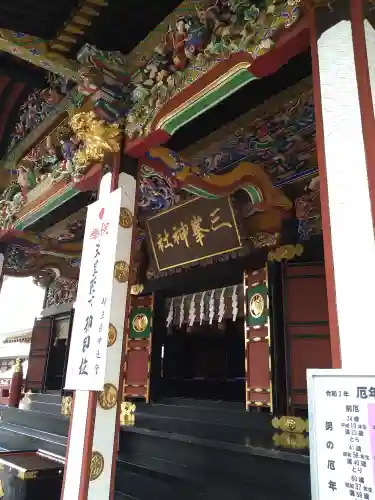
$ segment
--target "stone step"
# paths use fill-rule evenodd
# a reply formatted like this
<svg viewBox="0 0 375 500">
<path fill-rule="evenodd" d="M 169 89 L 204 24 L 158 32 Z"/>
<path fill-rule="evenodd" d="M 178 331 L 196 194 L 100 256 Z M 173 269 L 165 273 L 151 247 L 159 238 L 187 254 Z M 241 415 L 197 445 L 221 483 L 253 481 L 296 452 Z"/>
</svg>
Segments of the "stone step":
<svg viewBox="0 0 375 500">
<path fill-rule="evenodd" d="M 174 434 L 155 435 L 150 432 L 143 434 L 139 434 L 123 428 L 120 437 L 120 446 L 119 461 L 152 470 L 173 475 L 193 481 L 214 482 L 220 480 L 242 484 L 247 484 L 247 488 L 255 488 L 262 489 L 262 481 L 267 477 L 267 491 L 277 498 L 278 491 L 287 491 L 291 498 L 308 498 L 310 488 L 309 477 L 309 465 L 308 460 L 303 462 L 276 459 L 282 458 L 283 452 L 275 453 L 274 458 L 252 454 L 246 446 L 228 447 L 220 441 L 197 439 L 186 436 L 184 440 Z M 289 454 L 288 458 L 300 458 Z"/>
<path fill-rule="evenodd" d="M 136 403 L 136 417 L 140 416 L 154 418 L 175 419 L 199 422 L 223 424 L 250 429 L 273 432 L 272 424 L 271 422 L 272 418 L 269 413 L 257 412 L 246 412 L 242 406 L 236 403 L 223 403 L 223 407 L 220 402 L 216 402 L 172 399 L 168 404 L 162 403 L 147 404 L 145 403 Z"/>
<path fill-rule="evenodd" d="M 29 411 L 35 411 L 47 414 L 56 415 L 61 415 L 61 401 L 57 404 L 53 402 L 45 402 L 33 401 L 29 401 L 25 409 Z"/>
<path fill-rule="evenodd" d="M 62 436 L 67 436 L 69 427 L 69 419 L 61 415 L 56 415 L 35 411 L 6 407 L 0 407 L 0 422 L 14 424 L 26 427 L 27 428 L 41 431 Z"/>
<path fill-rule="evenodd" d="M 27 398 L 31 401 L 41 403 L 45 403 L 52 404 L 61 405 L 62 397 L 61 393 L 59 392 L 48 392 L 46 393 L 27 393 Z"/>
</svg>

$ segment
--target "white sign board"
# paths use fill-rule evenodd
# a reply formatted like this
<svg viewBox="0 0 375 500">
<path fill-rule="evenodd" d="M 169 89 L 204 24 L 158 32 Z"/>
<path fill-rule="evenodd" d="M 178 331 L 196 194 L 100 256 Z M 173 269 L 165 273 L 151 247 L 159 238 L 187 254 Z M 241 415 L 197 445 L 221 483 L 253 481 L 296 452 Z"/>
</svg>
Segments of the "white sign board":
<svg viewBox="0 0 375 500">
<path fill-rule="evenodd" d="M 72 333 L 66 378 L 65 389 L 74 390 L 90 390 L 99 391 L 103 389 L 106 363 L 107 341 L 112 294 L 115 257 L 118 236 L 121 201 L 121 188 L 104 196 L 88 207 L 83 249 Z"/>
<path fill-rule="evenodd" d="M 309 409 L 310 455 L 312 496 L 312 500 L 350 500 L 354 499 L 369 500 L 375 500 L 375 379 L 375 375 L 367 375 L 349 374 L 341 370 L 307 370 Z"/>
</svg>

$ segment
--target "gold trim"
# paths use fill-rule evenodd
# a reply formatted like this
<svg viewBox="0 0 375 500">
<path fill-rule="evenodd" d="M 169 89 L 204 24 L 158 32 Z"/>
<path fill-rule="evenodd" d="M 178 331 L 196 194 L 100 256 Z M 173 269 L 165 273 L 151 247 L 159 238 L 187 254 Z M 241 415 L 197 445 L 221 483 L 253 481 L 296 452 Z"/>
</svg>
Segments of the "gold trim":
<svg viewBox="0 0 375 500">
<path fill-rule="evenodd" d="M 39 471 L 33 470 L 19 470 L 17 477 L 22 480 L 26 480 L 33 479 L 37 478 Z"/>
<path fill-rule="evenodd" d="M 90 20 L 85 17 L 81 15 L 75 15 L 72 19 L 71 21 L 72 23 L 87 27 L 92 25 L 90 24 L 92 24 L 91 20 Z"/>
<path fill-rule="evenodd" d="M 3 486 L 3 483 L 1 479 L 0 480 L 0 498 L 4 498 L 5 494 Z"/>
<path fill-rule="evenodd" d="M 84 30 L 77 25 L 74 25 L 69 23 L 65 26 L 64 30 L 70 33 L 76 34 L 78 35 L 82 35 L 84 34 Z"/>
<path fill-rule="evenodd" d="M 116 342 L 117 338 L 117 331 L 113 324 L 110 323 L 109 326 L 108 330 L 107 347 L 109 347 L 111 346 Z"/>
<path fill-rule="evenodd" d="M 176 210 L 181 207 L 198 200 L 202 200 L 202 197 L 196 197 L 181 204 L 172 207 L 159 213 L 156 215 L 146 220 L 146 223 L 156 263 L 159 271 L 164 271 L 170 269 L 197 262 L 217 256 L 225 254 L 242 248 L 241 240 L 235 215 L 230 197 L 229 196 L 225 198 L 227 198 L 229 205 L 230 210 L 232 214 L 232 218 L 236 232 L 239 244 L 239 246 L 219 252 L 195 259 L 194 259 L 163 268 L 160 268 L 159 263 L 155 249 L 154 243 L 149 225 L 149 221 L 150 221 L 172 211 Z"/>
<path fill-rule="evenodd" d="M 305 420 L 299 417 L 285 416 L 280 417 L 274 417 L 272 420 L 272 425 L 275 429 L 279 429 L 284 432 L 293 433 L 297 433 L 295 434 L 307 432 L 309 427 L 308 420 Z"/>
<path fill-rule="evenodd" d="M 275 446 L 284 448 L 295 449 L 305 449 L 309 448 L 309 437 L 302 434 L 284 432 L 280 434 L 277 433 L 273 435 L 272 439 Z"/>
<path fill-rule="evenodd" d="M 269 252 L 268 256 L 268 260 L 273 261 L 281 262 L 283 260 L 291 260 L 295 258 L 302 255 L 304 248 L 300 243 L 296 245 L 285 245 L 277 248 Z"/>
<path fill-rule="evenodd" d="M 54 50 L 61 52 L 69 52 L 71 48 L 62 43 L 55 42 L 51 44 L 51 49 Z"/>
<path fill-rule="evenodd" d="M 103 389 L 98 395 L 98 403 L 101 408 L 105 410 L 107 410 L 111 409 L 115 407 L 117 403 L 118 392 L 116 387 L 112 384 L 108 383 L 105 383 Z"/>
<path fill-rule="evenodd" d="M 69 43 L 73 44 L 77 43 L 77 39 L 73 37 L 66 33 L 63 33 L 58 36 L 57 41 L 65 43 Z"/>
<path fill-rule="evenodd" d="M 133 216 L 129 209 L 122 207 L 120 210 L 120 214 L 119 223 L 122 228 L 131 228 L 133 225 Z"/>
<path fill-rule="evenodd" d="M 128 281 L 129 277 L 129 272 L 130 272 L 128 263 L 124 261 L 118 261 L 115 263 L 114 270 L 114 276 L 117 281 L 121 283 L 125 283 Z"/>
<path fill-rule="evenodd" d="M 95 450 L 92 454 L 90 465 L 89 481 L 93 481 L 99 478 L 102 473 L 104 469 L 104 459 L 103 455 L 99 452 Z"/>
</svg>

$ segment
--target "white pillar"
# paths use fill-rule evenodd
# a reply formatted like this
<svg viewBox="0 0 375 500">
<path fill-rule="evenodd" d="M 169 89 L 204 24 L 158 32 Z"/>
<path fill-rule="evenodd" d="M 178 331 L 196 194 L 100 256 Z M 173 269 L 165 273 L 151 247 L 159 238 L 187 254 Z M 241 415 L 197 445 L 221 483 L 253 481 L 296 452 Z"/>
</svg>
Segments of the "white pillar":
<svg viewBox="0 0 375 500">
<path fill-rule="evenodd" d="M 375 281 L 374 193 L 371 169 L 375 169 L 375 164 L 371 162 L 371 156 L 374 152 L 375 134 L 372 138 L 372 145 L 368 139 L 369 125 L 368 112 L 373 116 L 373 104 L 364 88 L 364 79 L 369 80 L 369 70 L 360 54 L 361 46 L 365 51 L 364 38 L 359 40 L 365 19 L 361 17 L 359 25 L 353 14 L 357 17 L 362 1 L 338 0 L 326 8 L 317 9 L 312 15 L 312 48 L 316 113 L 318 159 L 321 178 L 323 223 L 331 332 L 333 352 L 336 348 L 334 335 L 338 333 L 342 367 L 353 370 L 374 369 L 375 332 L 371 320 L 371 314 L 375 307 L 374 285 Z M 375 40 L 368 38 L 368 42 L 375 51 Z M 371 77 L 375 76 L 374 70 L 370 69 Z M 339 366 L 339 359 L 334 365 Z"/>
<path fill-rule="evenodd" d="M 67 457 L 63 485 L 62 500 L 107 500 L 112 497 L 116 460 L 118 420 L 118 411 L 122 389 L 120 385 L 120 373 L 128 284 L 127 280 L 116 277 L 114 272 L 112 291 L 112 299 L 110 313 L 110 330 L 108 334 L 107 357 L 105 373 L 105 383 L 108 389 L 107 398 L 104 402 L 102 397 L 105 393 L 94 393 L 86 391 L 75 391 L 68 441 Z M 132 215 L 134 214 L 136 185 L 136 180 L 129 175 L 121 173 L 119 177 L 119 185 L 124 192 L 121 208 L 126 217 L 120 220 L 120 224 L 115 258 L 115 262 L 123 261 L 128 264 L 130 259 L 133 229 Z M 103 177 L 100 189 L 100 197 L 109 193 L 111 184 L 111 174 L 107 174 Z M 107 337 L 106 331 L 103 336 Z M 116 398 L 115 402 L 111 396 Z"/>
</svg>

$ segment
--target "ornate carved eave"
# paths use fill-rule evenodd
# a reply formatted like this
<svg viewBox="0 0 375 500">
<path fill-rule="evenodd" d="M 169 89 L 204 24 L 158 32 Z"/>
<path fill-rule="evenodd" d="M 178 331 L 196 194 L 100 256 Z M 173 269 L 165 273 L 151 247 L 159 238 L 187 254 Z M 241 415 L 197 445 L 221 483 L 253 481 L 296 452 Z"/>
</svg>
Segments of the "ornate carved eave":
<svg viewBox="0 0 375 500">
<path fill-rule="evenodd" d="M 154 58 L 157 62 L 151 59 L 140 73 L 147 71 L 152 73 L 156 83 L 149 88 L 143 84 L 144 76 L 133 75 L 132 83 L 137 86 L 133 94 L 137 100 L 126 119 L 126 132 L 129 138 L 126 149 L 129 154 L 140 157 L 151 147 L 164 142 L 180 128 L 254 79 L 261 78 L 276 71 L 279 67 L 309 46 L 308 19 L 302 15 L 305 4 L 302 0 L 289 0 L 276 5 L 270 5 L 267 10 L 261 11 L 249 3 L 246 7 L 257 10 L 257 21 L 230 24 L 221 29 L 229 32 L 218 36 L 213 34 L 210 42 L 204 50 L 197 50 L 196 54 L 183 70 L 172 72 L 164 69 L 155 50 Z M 177 57 L 176 48 L 170 55 Z M 203 28 L 203 24 L 197 19 L 198 24 Z M 178 35 L 176 27 L 174 36 Z"/>
<path fill-rule="evenodd" d="M 59 124 L 59 119 L 64 120 L 66 117 L 66 113 L 72 112 L 76 107 L 78 97 L 77 92 L 73 92 L 72 95 L 64 97 L 56 106 L 53 112 L 49 115 L 37 126 L 8 153 L 6 157 L 0 161 L 0 168 L 4 168 L 8 170 L 15 170 L 17 165 L 28 152 L 36 145 L 41 142 L 48 133 Z"/>
<path fill-rule="evenodd" d="M 82 243 L 61 242 L 57 240 L 29 232 L 13 230 L 7 230 L 5 231 L 0 231 L 0 244 L 4 257 L 4 262 L 3 269 L 4 275 L 20 277 L 34 276 L 41 285 L 45 286 L 47 278 L 53 276 L 52 272 L 67 278 L 77 278 L 80 269 L 71 265 L 72 261 L 81 257 Z"/>
</svg>

